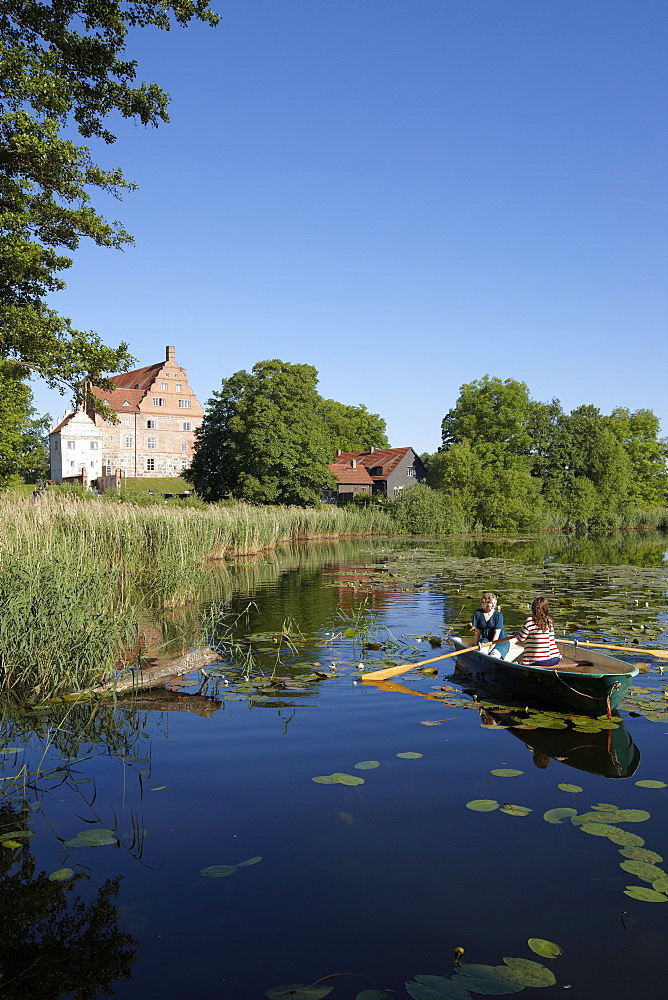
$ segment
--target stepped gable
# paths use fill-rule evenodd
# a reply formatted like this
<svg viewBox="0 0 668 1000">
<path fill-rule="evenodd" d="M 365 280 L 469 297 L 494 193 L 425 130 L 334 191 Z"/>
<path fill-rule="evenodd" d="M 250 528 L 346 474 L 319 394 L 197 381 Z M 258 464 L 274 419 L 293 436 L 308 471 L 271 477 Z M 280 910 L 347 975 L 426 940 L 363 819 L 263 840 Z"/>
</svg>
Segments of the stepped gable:
<svg viewBox="0 0 668 1000">
<path fill-rule="evenodd" d="M 71 412 L 64 416 L 61 420 L 49 433 L 50 435 L 59 433 L 71 420 L 75 413 Z"/>
</svg>

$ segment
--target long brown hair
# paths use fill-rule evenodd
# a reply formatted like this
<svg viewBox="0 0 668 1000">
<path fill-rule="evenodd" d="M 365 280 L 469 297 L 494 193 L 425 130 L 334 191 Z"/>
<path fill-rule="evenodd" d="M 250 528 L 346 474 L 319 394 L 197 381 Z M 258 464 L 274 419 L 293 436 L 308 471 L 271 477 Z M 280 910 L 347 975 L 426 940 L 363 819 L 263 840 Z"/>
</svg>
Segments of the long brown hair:
<svg viewBox="0 0 668 1000">
<path fill-rule="evenodd" d="M 534 599 L 531 606 L 532 617 L 534 622 L 541 631 L 548 631 L 552 630 L 554 624 L 553 620 L 549 615 L 549 608 L 547 600 L 544 597 L 540 596 Z"/>
</svg>

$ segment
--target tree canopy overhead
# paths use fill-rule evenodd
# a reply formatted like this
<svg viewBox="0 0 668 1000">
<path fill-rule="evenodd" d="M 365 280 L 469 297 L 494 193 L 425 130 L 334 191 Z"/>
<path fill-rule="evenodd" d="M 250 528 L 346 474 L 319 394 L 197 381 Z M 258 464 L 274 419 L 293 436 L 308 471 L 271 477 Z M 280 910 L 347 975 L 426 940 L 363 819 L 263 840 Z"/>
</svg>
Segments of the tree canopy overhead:
<svg viewBox="0 0 668 1000">
<path fill-rule="evenodd" d="M 73 124 L 84 138 L 96 137 L 108 144 L 116 140 L 108 125 L 108 116 L 114 112 L 147 125 L 168 121 L 168 96 L 154 83 L 137 83 L 137 63 L 124 57 L 128 30 L 151 26 L 164 30 L 196 20 L 215 25 L 219 19 L 209 8 L 209 0 L 54 0 L 49 4 L 31 0 L 4 0 L 0 10 L 0 355 L 42 375 L 49 385 L 81 391 L 80 382 L 87 377 L 102 385 L 105 374 L 127 369 L 133 361 L 125 343 L 108 349 L 94 333 L 78 331 L 44 301 L 47 295 L 65 286 L 60 273 L 72 264 L 69 254 L 87 237 L 100 246 L 122 248 L 133 240 L 119 222 L 106 221 L 91 204 L 91 194 L 98 190 L 119 196 L 133 186 L 118 169 L 106 169 L 93 162 L 90 149 L 64 137 L 63 128 Z"/>
</svg>

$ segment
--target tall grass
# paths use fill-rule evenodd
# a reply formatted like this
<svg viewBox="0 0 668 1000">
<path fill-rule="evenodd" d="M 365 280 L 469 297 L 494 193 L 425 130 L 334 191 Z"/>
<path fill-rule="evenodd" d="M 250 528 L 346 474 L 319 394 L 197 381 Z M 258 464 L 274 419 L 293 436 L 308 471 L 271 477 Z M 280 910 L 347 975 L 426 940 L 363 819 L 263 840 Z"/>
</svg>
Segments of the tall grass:
<svg viewBox="0 0 668 1000">
<path fill-rule="evenodd" d="M 389 533 L 389 521 L 383 512 L 340 509 L 327 505 L 316 508 L 257 508 L 246 505 L 212 506 L 204 511 L 185 508 L 146 507 L 45 496 L 36 501 L 17 501 L 15 496 L 0 501 L 0 694 L 21 701 L 42 701 L 89 687 L 109 675 L 121 654 L 138 638 L 142 620 L 151 619 L 166 605 L 177 604 L 199 591 L 215 560 L 235 555 L 252 554 L 289 541 L 372 533 Z"/>
</svg>

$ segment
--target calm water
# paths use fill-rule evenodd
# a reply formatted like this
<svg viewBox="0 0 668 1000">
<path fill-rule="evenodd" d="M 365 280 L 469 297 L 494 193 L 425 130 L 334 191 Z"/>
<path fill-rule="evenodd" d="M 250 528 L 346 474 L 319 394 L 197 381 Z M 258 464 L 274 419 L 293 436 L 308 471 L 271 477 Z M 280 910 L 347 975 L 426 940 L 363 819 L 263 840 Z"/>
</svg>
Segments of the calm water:
<svg viewBox="0 0 668 1000">
<path fill-rule="evenodd" d="M 439 675 L 399 677 L 408 693 L 359 684 L 359 664 L 416 661 L 448 651 L 436 645 L 451 630 L 465 635 L 481 589 L 497 589 L 511 630 L 525 618 L 524 603 L 540 591 L 550 596 L 560 632 L 668 649 L 665 542 L 627 539 L 602 543 L 546 539 L 408 544 L 366 541 L 290 550 L 253 562 L 221 567 L 206 581 L 200 602 L 171 613 L 161 624 L 167 635 L 207 622 L 211 635 L 238 644 L 203 687 L 199 677 L 136 708 L 69 706 L 4 719 L 3 778 L 26 772 L 22 785 L 5 780 L 0 832 L 29 831 L 35 835 L 2 852 L 0 894 L 0 996 L 14 998 L 99 997 L 180 999 L 189 996 L 251 1000 L 282 984 L 320 984 L 333 999 L 408 995 L 403 984 L 418 974 L 450 974 L 455 946 L 465 948 L 465 962 L 499 965 L 506 956 L 531 959 L 552 968 L 558 984 L 548 991 L 528 987 L 524 995 L 619 999 L 664 996 L 668 906 L 630 898 L 623 889 L 651 884 L 621 868 L 623 845 L 542 816 L 558 806 L 586 812 L 599 803 L 649 812 L 647 820 L 617 823 L 668 862 L 668 788 L 639 787 L 637 780 L 668 781 L 665 662 L 631 654 L 628 660 L 647 664 L 615 730 L 578 734 L 567 728 L 505 729 L 471 706 L 471 699 L 450 683 L 454 661 L 437 664 Z M 527 807 L 525 815 L 473 811 L 465 805 L 480 798 Z M 564 950 L 557 959 L 542 959 L 527 947 L 528 938 L 548 938 Z M 82 832 L 111 829 L 108 846 L 64 845 Z M 321 784 L 311 779 L 338 772 L 364 779 L 359 785 Z M 223 878 L 201 876 L 210 866 L 234 866 L 258 858 Z M 68 867 L 76 874 L 67 881 L 48 881 L 45 874 Z M 494 768 L 521 771 L 513 777 L 494 776 Z"/>
</svg>

